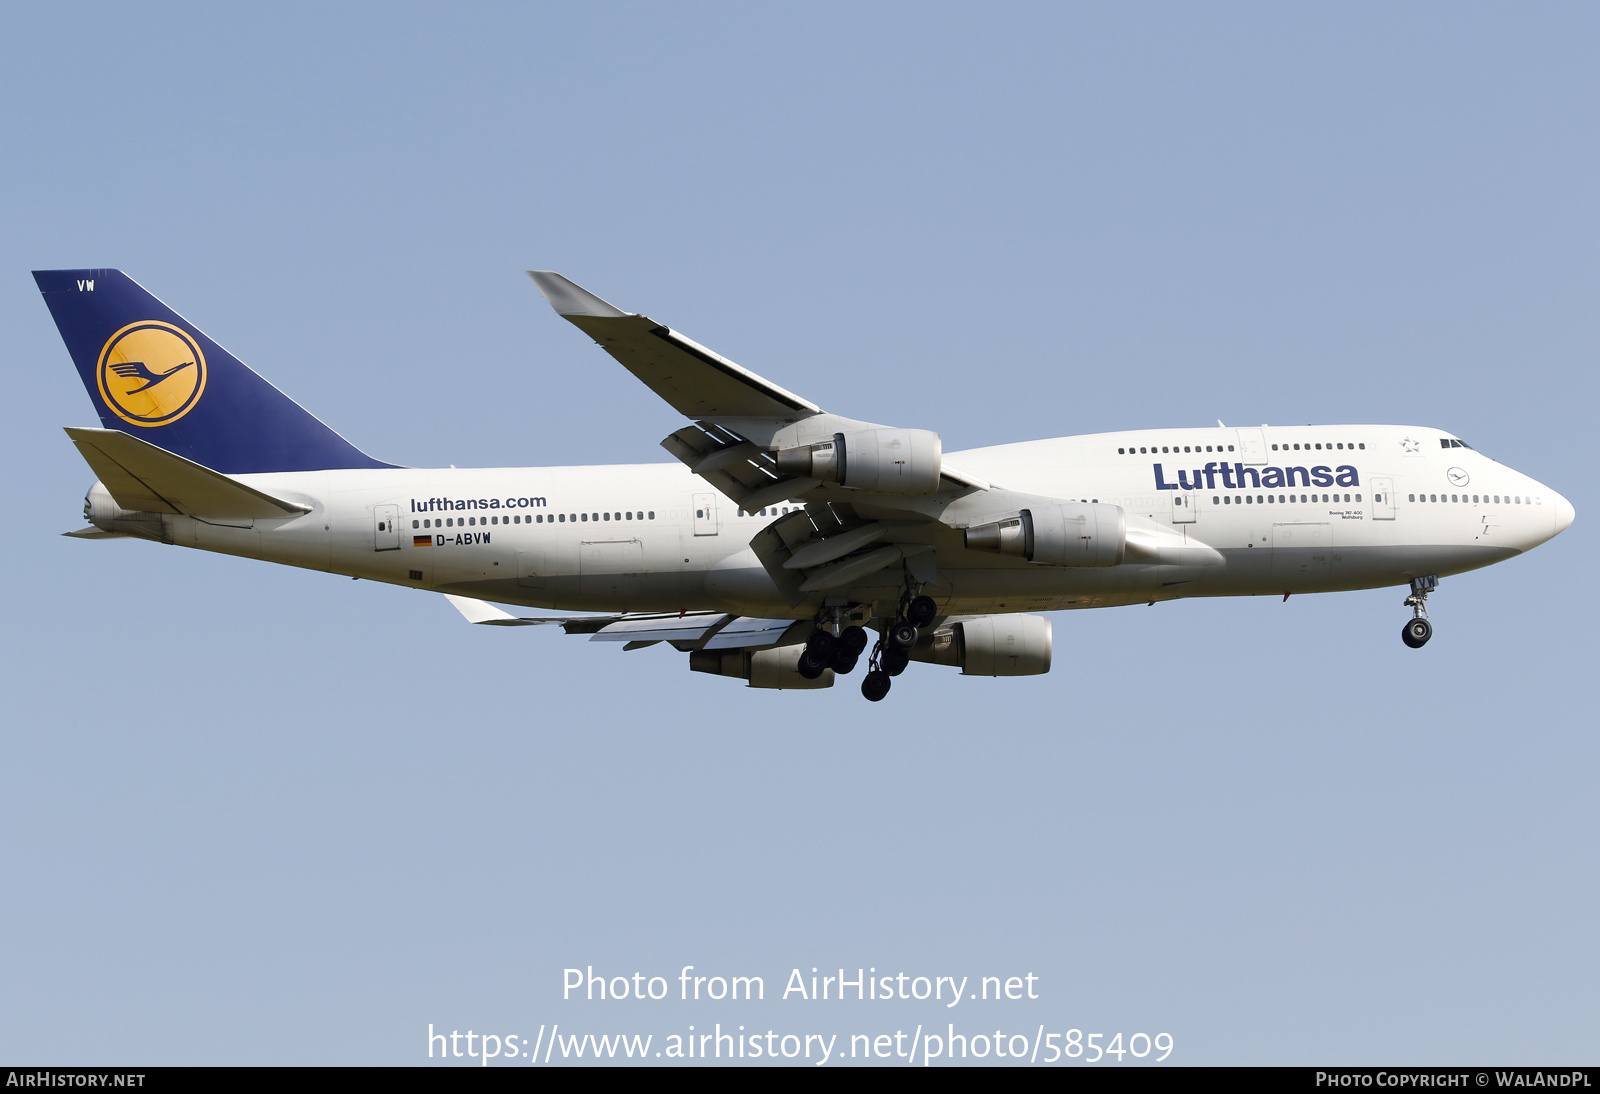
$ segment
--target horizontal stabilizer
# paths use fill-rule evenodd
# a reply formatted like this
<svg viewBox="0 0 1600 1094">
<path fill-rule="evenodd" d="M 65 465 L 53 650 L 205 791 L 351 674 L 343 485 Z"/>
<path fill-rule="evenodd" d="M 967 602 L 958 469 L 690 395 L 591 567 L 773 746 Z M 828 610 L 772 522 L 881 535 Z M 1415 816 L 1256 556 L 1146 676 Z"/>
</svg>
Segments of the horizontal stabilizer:
<svg viewBox="0 0 1600 1094">
<path fill-rule="evenodd" d="M 204 519 L 261 519 L 294 516 L 311 511 L 308 507 L 263 493 L 220 473 L 118 430 L 71 427 L 64 429 L 117 504 L 125 510 L 178 514 Z"/>
</svg>

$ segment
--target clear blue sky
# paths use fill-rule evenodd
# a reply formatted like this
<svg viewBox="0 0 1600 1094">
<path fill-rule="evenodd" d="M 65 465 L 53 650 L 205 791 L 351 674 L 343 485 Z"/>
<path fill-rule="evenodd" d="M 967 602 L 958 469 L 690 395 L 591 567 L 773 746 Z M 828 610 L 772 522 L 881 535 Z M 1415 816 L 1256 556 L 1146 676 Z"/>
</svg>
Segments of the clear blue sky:
<svg viewBox="0 0 1600 1094">
<path fill-rule="evenodd" d="M 12 6 L 0 86 L 0 317 L 17 411 L 0 444 L 10 480 L 0 750 L 0 1060 L 33 1063 L 423 1063 L 426 1025 L 533 1036 L 540 1025 L 661 1035 L 716 1023 L 845 1035 L 932 1024 L 1172 1033 L 1182 1063 L 1595 1062 L 1600 1006 L 1593 559 L 1600 15 L 1592 5 L 92 4 Z M 1200 424 L 1396 422 L 1444 427 L 1573 500 L 1577 524 L 1529 556 L 1442 583 L 1426 650 L 1401 646 L 1402 590 L 1055 614 L 1056 668 L 1044 679 L 981 680 L 915 665 L 878 706 L 847 685 L 819 694 L 764 693 L 696 674 L 663 647 L 627 654 L 555 633 L 467 627 L 438 596 L 142 543 L 67 541 L 91 475 L 58 427 L 94 419 L 28 270 L 121 267 L 373 455 L 409 465 L 655 462 L 678 417 L 545 305 L 520 271 L 554 268 L 843 414 L 942 431 L 947 449 L 1117 428 Z M 1040 998 L 955 1017 L 927 1003 L 821 1009 L 773 999 L 792 967 L 1039 977 Z M 562 1003 L 563 967 L 674 976 L 682 966 L 766 977 L 769 1001 L 751 1006 Z"/>
</svg>

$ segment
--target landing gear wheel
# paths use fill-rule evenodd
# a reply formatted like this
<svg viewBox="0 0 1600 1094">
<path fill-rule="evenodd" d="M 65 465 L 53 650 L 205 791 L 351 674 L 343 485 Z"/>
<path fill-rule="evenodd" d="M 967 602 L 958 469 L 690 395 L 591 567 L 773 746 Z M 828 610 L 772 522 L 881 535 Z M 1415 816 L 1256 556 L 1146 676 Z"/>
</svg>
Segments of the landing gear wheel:
<svg viewBox="0 0 1600 1094">
<path fill-rule="evenodd" d="M 930 597 L 922 595 L 912 599 L 905 613 L 908 622 L 918 628 L 925 627 L 935 619 L 938 611 L 936 602 Z"/>
<path fill-rule="evenodd" d="M 858 662 L 858 655 L 844 648 L 836 648 L 832 654 L 831 666 L 836 674 L 847 675 L 855 668 Z"/>
<path fill-rule="evenodd" d="M 888 632 L 888 647 L 905 651 L 912 649 L 916 644 L 919 638 L 918 627 L 912 623 L 907 621 L 903 621 L 893 625 Z"/>
<path fill-rule="evenodd" d="M 820 663 L 813 660 L 812 656 L 809 651 L 801 654 L 798 662 L 797 671 L 805 679 L 814 680 L 819 678 L 829 665 L 825 662 Z"/>
<path fill-rule="evenodd" d="M 1431 623 L 1425 618 L 1418 617 L 1408 621 L 1402 629 L 1402 641 L 1410 648 L 1420 648 L 1426 644 L 1431 637 L 1432 631 Z"/>
<path fill-rule="evenodd" d="M 819 629 L 814 631 L 807 637 L 806 644 L 807 652 L 824 665 L 828 656 L 835 647 L 837 640 L 831 633 L 825 630 Z"/>
<path fill-rule="evenodd" d="M 867 633 L 862 627 L 853 626 L 844 630 L 838 638 L 838 644 L 858 657 L 866 648 L 869 641 Z"/>
<path fill-rule="evenodd" d="M 1432 627 L 1427 617 L 1426 601 L 1430 593 L 1437 589 L 1438 580 L 1436 575 L 1425 575 L 1411 579 L 1410 594 L 1403 604 L 1413 610 L 1413 618 L 1402 628 L 1402 640 L 1410 648 L 1422 648 L 1431 637 Z"/>
<path fill-rule="evenodd" d="M 875 670 L 868 673 L 863 680 L 861 687 L 862 694 L 868 701 L 877 702 L 882 700 L 889 692 L 891 685 L 891 681 L 888 675 L 882 671 Z"/>
<path fill-rule="evenodd" d="M 888 647 L 883 650 L 880 656 L 880 668 L 891 677 L 900 675 L 909 664 L 909 656 L 905 651 L 892 647 Z"/>
</svg>

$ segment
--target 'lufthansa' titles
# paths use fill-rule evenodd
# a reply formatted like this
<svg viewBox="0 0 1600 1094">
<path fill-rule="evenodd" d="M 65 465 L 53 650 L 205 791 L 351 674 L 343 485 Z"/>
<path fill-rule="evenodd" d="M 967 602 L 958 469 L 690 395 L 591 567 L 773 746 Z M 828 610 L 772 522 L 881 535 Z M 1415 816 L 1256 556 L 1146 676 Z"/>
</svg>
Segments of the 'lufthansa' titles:
<svg viewBox="0 0 1600 1094">
<path fill-rule="evenodd" d="M 1300 467 L 1252 467 L 1239 463 L 1231 464 L 1211 462 L 1201 469 L 1190 472 L 1186 470 L 1176 471 L 1178 482 L 1167 482 L 1164 477 L 1163 465 L 1159 463 L 1152 465 L 1156 489 L 1178 491 L 1217 490 L 1219 478 L 1223 489 L 1255 489 L 1303 486 L 1307 487 L 1360 486 L 1358 470 L 1352 465 Z"/>
</svg>

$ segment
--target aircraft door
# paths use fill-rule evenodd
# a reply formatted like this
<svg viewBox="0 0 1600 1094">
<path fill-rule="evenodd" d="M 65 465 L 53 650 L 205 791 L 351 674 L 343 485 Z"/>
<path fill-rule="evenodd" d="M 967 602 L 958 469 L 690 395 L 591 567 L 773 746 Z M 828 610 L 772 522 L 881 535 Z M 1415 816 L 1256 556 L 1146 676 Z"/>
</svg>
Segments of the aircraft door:
<svg viewBox="0 0 1600 1094">
<path fill-rule="evenodd" d="M 399 526 L 399 507 L 395 505 L 379 505 L 374 507 L 374 551 L 398 550 L 401 546 L 401 532 Z"/>
<path fill-rule="evenodd" d="M 517 568 L 517 583 L 520 588 L 542 589 L 546 587 L 548 574 L 546 564 L 546 556 L 543 550 L 520 549 L 516 552 Z"/>
<path fill-rule="evenodd" d="M 717 495 L 713 493 L 701 493 L 691 496 L 694 509 L 694 536 L 713 536 L 719 534 L 716 501 Z"/>
<path fill-rule="evenodd" d="M 1393 493 L 1393 479 L 1386 477 L 1374 477 L 1369 482 L 1372 492 L 1372 516 L 1374 520 L 1394 520 L 1396 511 Z"/>
<path fill-rule="evenodd" d="M 1193 494 L 1175 494 L 1172 498 L 1173 510 L 1172 523 L 1193 523 L 1196 519 L 1196 512 L 1198 505 L 1197 496 Z"/>
<path fill-rule="evenodd" d="M 1267 454 L 1263 428 L 1250 427 L 1235 429 L 1240 457 L 1237 461 L 1247 465 L 1261 465 L 1267 463 Z"/>
</svg>

